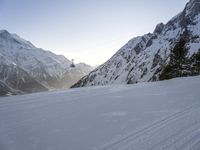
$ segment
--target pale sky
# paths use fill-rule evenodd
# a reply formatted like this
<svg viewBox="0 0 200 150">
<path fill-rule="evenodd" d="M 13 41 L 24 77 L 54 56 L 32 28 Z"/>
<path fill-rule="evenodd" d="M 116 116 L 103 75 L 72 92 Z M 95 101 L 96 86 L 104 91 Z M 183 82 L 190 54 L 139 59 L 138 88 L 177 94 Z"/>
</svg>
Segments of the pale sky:
<svg viewBox="0 0 200 150">
<path fill-rule="evenodd" d="M 71 59 L 75 58 L 75 63 L 84 62 L 93 66 L 101 64 L 107 60 L 130 39 L 136 36 L 142 35 L 153 31 L 156 25 L 161 22 L 165 23 L 171 18 L 183 10 L 185 5 L 188 0 L 108 0 L 0 0 L 0 16 L 1 20 L 0 25 L 0 29 L 5 29 L 12 33 L 16 33 L 23 38 L 30 41 L 35 45 L 40 48 L 51 51 L 57 54 L 62 54 L 66 56 L 66 58 Z"/>
</svg>

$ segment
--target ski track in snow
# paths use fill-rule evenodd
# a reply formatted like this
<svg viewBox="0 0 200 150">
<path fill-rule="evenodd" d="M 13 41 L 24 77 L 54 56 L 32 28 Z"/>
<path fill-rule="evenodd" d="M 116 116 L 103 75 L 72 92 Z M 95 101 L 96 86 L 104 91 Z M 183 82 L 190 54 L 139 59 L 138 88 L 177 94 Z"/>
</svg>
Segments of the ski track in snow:
<svg viewBox="0 0 200 150">
<path fill-rule="evenodd" d="M 185 119 L 185 118 L 188 114 L 189 113 L 194 113 L 189 116 L 195 115 L 200 112 L 200 103 L 197 103 L 187 108 L 182 110 L 179 112 L 160 120 L 140 130 L 126 136 L 100 149 L 105 150 L 119 150 L 117 149 L 123 150 L 121 149 L 129 150 L 134 149 L 135 145 L 139 143 L 142 149 L 146 146 L 148 150 L 153 149 L 153 150 L 158 149 L 170 149 L 167 147 L 176 147 L 176 143 L 180 142 L 180 140 L 183 145 L 179 145 L 179 147 L 189 144 L 182 141 L 183 137 L 185 142 L 192 142 L 189 140 L 194 140 L 193 137 L 198 136 L 199 140 L 196 142 L 199 143 L 200 141 L 200 120 L 195 124 L 191 124 L 184 130 L 177 132 L 158 143 L 159 144 L 153 145 L 150 149 L 149 146 L 153 143 L 149 143 L 149 142 L 153 137 L 155 134 L 162 133 L 162 129 L 167 128 L 165 127 L 169 125 L 181 121 L 180 119 Z M 199 109 L 199 111 L 197 112 L 192 109 Z M 197 133 L 193 135 L 194 132 L 198 132 Z M 190 111 L 193 110 L 192 112 Z"/>
<path fill-rule="evenodd" d="M 42 93 L 30 94 L 21 96 L 5 97 L 0 98 L 0 150 L 92 150 L 200 150 L 200 95 L 199 91 L 200 87 L 200 76 L 196 77 L 182 78 L 162 82 L 146 83 L 142 83 L 134 85 L 127 85 L 84 88 Z"/>
</svg>

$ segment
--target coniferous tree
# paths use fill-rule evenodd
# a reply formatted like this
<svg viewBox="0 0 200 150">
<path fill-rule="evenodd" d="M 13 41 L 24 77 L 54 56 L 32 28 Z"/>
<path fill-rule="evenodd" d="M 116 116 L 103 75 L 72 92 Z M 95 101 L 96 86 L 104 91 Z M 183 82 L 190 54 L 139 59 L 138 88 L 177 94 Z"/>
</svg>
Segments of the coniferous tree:
<svg viewBox="0 0 200 150">
<path fill-rule="evenodd" d="M 188 34 L 189 34 L 187 29 L 186 28 L 184 32 L 180 37 L 180 38 L 171 51 L 170 57 L 170 61 L 169 63 L 164 69 L 160 75 L 159 79 L 161 80 L 170 79 L 176 77 L 188 76 L 187 75 L 187 69 L 191 67 L 187 65 L 190 65 L 189 59 L 187 59 L 187 55 L 188 51 L 186 48 L 186 44 L 188 41 Z"/>
</svg>

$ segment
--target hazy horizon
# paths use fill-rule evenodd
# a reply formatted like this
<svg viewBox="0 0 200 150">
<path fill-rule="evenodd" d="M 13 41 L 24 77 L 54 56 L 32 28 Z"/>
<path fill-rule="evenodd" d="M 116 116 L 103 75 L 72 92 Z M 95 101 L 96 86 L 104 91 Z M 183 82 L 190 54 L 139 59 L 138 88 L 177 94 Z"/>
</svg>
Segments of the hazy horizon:
<svg viewBox="0 0 200 150">
<path fill-rule="evenodd" d="M 5 29 L 12 33 L 16 33 L 23 38 L 30 41 L 35 45 L 44 49 L 49 50 L 57 54 L 63 54 L 66 58 L 71 59 L 75 58 L 75 62 L 83 62 L 93 66 L 101 64 L 111 57 L 118 49 L 124 45 L 127 41 L 136 36 L 142 35 L 153 31 L 156 25 L 161 22 L 165 23 L 174 16 L 183 10 L 184 6 L 188 0 L 184 0 L 174 1 L 170 0 L 166 1 L 156 0 L 149 2 L 145 0 L 135 1 L 128 0 L 122 1 L 107 0 L 97 1 L 88 0 L 84 1 L 78 0 L 73 1 L 67 0 L 51 1 L 45 0 L 41 1 L 37 0 L 33 1 L 28 0 L 0 0 L 0 15 L 2 19 L 0 26 L 1 29 Z"/>
</svg>

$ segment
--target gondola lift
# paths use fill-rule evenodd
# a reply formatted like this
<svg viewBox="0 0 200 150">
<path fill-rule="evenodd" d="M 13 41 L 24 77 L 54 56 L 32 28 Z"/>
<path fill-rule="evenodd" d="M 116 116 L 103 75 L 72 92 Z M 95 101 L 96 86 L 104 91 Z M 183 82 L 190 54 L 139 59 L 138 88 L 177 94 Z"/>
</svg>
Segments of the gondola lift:
<svg viewBox="0 0 200 150">
<path fill-rule="evenodd" d="M 74 63 L 74 59 L 71 60 L 71 65 L 70 66 L 71 68 L 75 68 L 76 67 Z"/>
</svg>

